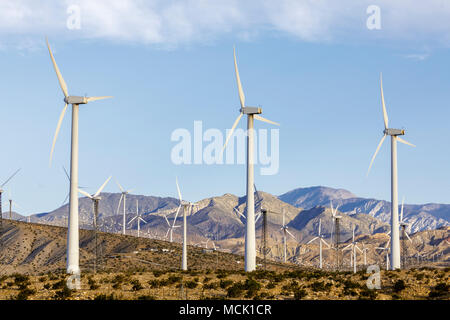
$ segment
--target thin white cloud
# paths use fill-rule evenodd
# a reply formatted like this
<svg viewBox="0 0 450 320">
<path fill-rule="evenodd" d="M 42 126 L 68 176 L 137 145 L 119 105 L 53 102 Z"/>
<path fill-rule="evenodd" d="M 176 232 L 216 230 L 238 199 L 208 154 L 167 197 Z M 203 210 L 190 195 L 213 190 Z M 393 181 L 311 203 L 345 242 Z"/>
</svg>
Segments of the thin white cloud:
<svg viewBox="0 0 450 320">
<path fill-rule="evenodd" d="M 226 34 L 242 39 L 250 39 L 269 31 L 280 34 L 285 34 L 304 41 L 322 42 L 327 41 L 384 40 L 389 41 L 430 42 L 434 45 L 448 46 L 450 42 L 450 0 L 440 0 L 415 1 L 407 0 L 258 0 L 94 0 L 66 0 L 62 1 L 46 0 L 0 0 L 0 36 L 16 40 L 25 37 L 43 35 L 90 39 L 100 39 L 160 45 L 175 46 L 185 43 L 214 40 Z M 366 25 L 367 15 L 366 10 L 369 5 L 378 5 L 381 10 L 381 30 L 367 30 Z M 81 30 L 68 30 L 66 25 L 68 17 L 67 8 L 71 5 L 78 5 L 81 9 Z"/>
</svg>

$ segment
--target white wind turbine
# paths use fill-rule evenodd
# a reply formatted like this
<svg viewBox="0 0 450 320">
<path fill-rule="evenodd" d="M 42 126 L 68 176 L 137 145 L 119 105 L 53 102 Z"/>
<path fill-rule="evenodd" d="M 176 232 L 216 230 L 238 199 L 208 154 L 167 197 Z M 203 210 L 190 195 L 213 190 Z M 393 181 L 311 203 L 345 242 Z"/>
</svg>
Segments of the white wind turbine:
<svg viewBox="0 0 450 320">
<path fill-rule="evenodd" d="M 142 217 L 139 211 L 138 199 L 136 199 L 136 216 L 130 220 L 128 224 L 131 224 L 135 219 L 137 222 L 137 237 L 140 237 L 140 224 L 141 220 L 145 225 L 147 223 Z"/>
<path fill-rule="evenodd" d="M 402 202 L 400 216 L 400 223 L 399 223 L 402 230 L 402 234 L 403 233 L 405 237 L 406 234 L 406 236 L 411 243 L 412 243 L 412 240 L 409 235 L 407 231 L 406 230 L 409 226 L 409 224 L 404 221 L 403 216 L 404 201 L 404 197 L 403 196 Z"/>
<path fill-rule="evenodd" d="M 95 234 L 95 253 L 94 268 L 94 272 L 96 272 L 96 268 L 98 259 L 98 243 L 97 239 L 98 227 L 98 210 L 99 202 L 101 199 L 100 194 L 111 178 L 111 175 L 100 187 L 95 193 L 91 195 L 83 190 L 79 189 L 78 190 L 79 192 L 92 200 L 93 204 L 93 222 Z"/>
<path fill-rule="evenodd" d="M 117 209 L 116 215 L 117 214 L 119 214 L 119 211 L 122 200 L 123 200 L 123 215 L 122 230 L 122 234 L 125 235 L 126 233 L 126 200 L 127 194 L 129 194 L 133 189 L 126 190 L 121 186 L 117 180 L 116 179 L 116 183 L 121 191 L 121 195 Z"/>
<path fill-rule="evenodd" d="M 183 201 L 177 178 L 176 179 L 176 184 L 178 196 L 179 196 L 180 206 L 183 206 L 183 233 L 182 254 L 181 269 L 183 270 L 187 270 L 187 214 L 191 215 L 193 213 L 193 209 L 196 204 L 188 201 Z M 176 218 L 175 219 L 173 225 L 174 226 L 175 226 Z M 178 210 L 177 213 L 178 215 Z"/>
<path fill-rule="evenodd" d="M 60 85 L 64 95 L 65 106 L 62 111 L 59 118 L 52 145 L 50 156 L 50 164 L 51 164 L 53 152 L 58 134 L 66 111 L 69 104 L 72 104 L 72 119 L 71 142 L 70 182 L 70 194 L 69 221 L 67 245 L 67 274 L 80 274 L 79 261 L 79 241 L 78 188 L 78 123 L 79 105 L 86 104 L 93 101 L 109 98 L 112 96 L 94 97 L 89 97 L 71 96 L 69 95 L 67 86 L 57 65 L 49 45 L 48 40 L 46 40 L 50 56 Z"/>
<path fill-rule="evenodd" d="M 400 138 L 400 136 L 405 134 L 405 130 L 388 128 L 388 117 L 385 105 L 382 81 L 382 77 L 380 74 L 380 80 L 381 96 L 384 124 L 385 128 L 383 132 L 384 134 L 371 160 L 367 174 L 368 174 L 378 152 L 385 139 L 388 135 L 391 136 L 391 239 L 392 237 L 391 246 L 391 268 L 392 270 L 400 268 L 400 248 L 399 227 L 398 204 L 398 188 L 397 165 L 397 141 L 414 147 L 414 145 Z"/>
<path fill-rule="evenodd" d="M 12 212 L 13 206 L 16 206 L 17 208 L 24 209 L 16 202 L 18 201 L 13 200 L 12 197 L 11 193 L 11 189 L 8 190 L 9 200 L 9 219 L 12 220 Z"/>
<path fill-rule="evenodd" d="M 386 262 L 386 270 L 389 270 L 390 259 L 389 258 L 389 252 L 390 250 L 389 245 L 391 240 L 390 237 L 388 241 L 385 246 L 386 247 L 378 247 L 375 249 L 380 250 L 381 250 L 385 252 L 386 254 L 386 258 L 385 256 Z"/>
<path fill-rule="evenodd" d="M 255 218 L 255 226 L 256 224 L 262 215 L 262 200 L 259 196 L 259 194 L 256 188 L 256 185 L 254 185 L 254 187 L 257 200 L 258 198 L 257 204 L 259 204 L 259 210 L 256 215 Z M 246 219 L 246 215 L 245 215 L 235 207 L 235 208 L 232 209 L 238 214 L 238 218 L 241 217 L 244 219 Z M 257 207 L 257 205 L 254 206 Z"/>
<path fill-rule="evenodd" d="M 260 116 L 262 109 L 257 107 L 250 107 L 245 105 L 245 98 L 241 83 L 237 65 L 235 50 L 234 51 L 234 63 L 239 96 L 241 107 L 239 116 L 235 121 L 228 135 L 222 151 L 226 148 L 227 144 L 233 133 L 238 123 L 245 113 L 247 116 L 247 194 L 246 236 L 245 237 L 245 271 L 250 272 L 256 270 L 256 249 L 255 226 L 255 205 L 253 189 L 254 185 L 254 119 L 277 125 L 278 123 L 273 122 Z"/>
<path fill-rule="evenodd" d="M 351 264 L 353 267 L 353 272 L 356 273 L 357 271 L 357 257 L 356 250 L 359 250 L 362 254 L 362 250 L 357 246 L 357 242 L 355 240 L 355 225 L 353 225 L 352 240 L 352 241 L 350 244 L 343 248 L 343 251 L 350 249 L 352 250 L 351 253 Z"/>
<path fill-rule="evenodd" d="M 307 244 L 309 244 L 317 240 L 319 241 L 319 267 L 321 270 L 323 266 L 322 249 L 322 243 L 323 243 L 330 248 L 330 245 L 323 239 L 323 235 L 321 233 L 321 219 L 319 219 L 318 234 L 319 235 L 315 237 L 306 243 Z"/>
<path fill-rule="evenodd" d="M 288 262 L 287 261 L 287 234 L 289 234 L 296 242 L 297 240 L 293 234 L 289 231 L 287 230 L 288 228 L 287 224 L 285 222 L 285 211 L 283 207 L 282 212 L 282 227 L 279 229 L 283 230 L 283 236 L 284 254 L 284 263 Z"/>
</svg>

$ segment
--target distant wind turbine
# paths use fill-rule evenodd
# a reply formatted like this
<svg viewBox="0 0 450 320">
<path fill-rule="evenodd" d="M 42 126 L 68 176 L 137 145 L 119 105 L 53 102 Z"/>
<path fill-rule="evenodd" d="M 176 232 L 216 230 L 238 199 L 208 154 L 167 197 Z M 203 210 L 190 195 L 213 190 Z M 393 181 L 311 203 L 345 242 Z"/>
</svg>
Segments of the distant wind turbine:
<svg viewBox="0 0 450 320">
<path fill-rule="evenodd" d="M 112 96 L 93 97 L 70 96 L 65 82 L 57 65 L 49 45 L 48 40 L 46 40 L 50 56 L 60 85 L 64 95 L 65 106 L 60 115 L 54 137 L 50 154 L 50 166 L 55 145 L 59 132 L 68 104 L 72 104 L 72 119 L 71 142 L 70 182 L 70 197 L 69 222 L 67 244 L 67 264 L 66 268 L 68 274 L 80 274 L 79 261 L 79 241 L 78 186 L 78 123 L 79 105 L 87 104 L 89 102 L 109 98 Z"/>
<path fill-rule="evenodd" d="M 257 107 L 250 107 L 245 105 L 245 98 L 238 70 L 235 51 L 234 49 L 234 63 L 239 96 L 241 106 L 240 113 L 233 125 L 226 139 L 222 152 L 226 147 L 237 125 L 244 114 L 247 114 L 247 199 L 246 229 L 245 244 L 245 271 L 250 272 L 256 270 L 256 253 L 255 220 L 255 205 L 253 189 L 254 185 L 254 119 L 277 125 L 279 124 L 269 120 L 268 120 L 260 116 L 262 109 Z"/>
<path fill-rule="evenodd" d="M 353 267 L 353 272 L 356 273 L 357 271 L 357 257 L 356 250 L 359 250 L 362 254 L 362 250 L 357 246 L 357 242 L 355 239 L 355 225 L 353 225 L 352 241 L 350 244 L 343 248 L 343 251 L 350 249 L 351 249 L 351 264 Z"/>
<path fill-rule="evenodd" d="M 391 239 L 392 237 L 391 246 L 391 268 L 392 270 L 400 268 L 400 248 L 399 227 L 398 204 L 398 188 L 397 165 L 397 141 L 414 147 L 414 145 L 400 138 L 400 136 L 405 134 L 405 130 L 388 128 L 388 117 L 385 105 L 382 81 L 382 77 L 380 74 L 380 79 L 381 97 L 384 125 L 385 128 L 383 132 L 384 134 L 371 160 L 367 174 L 367 176 L 378 152 L 385 139 L 388 135 L 391 136 Z"/>
<path fill-rule="evenodd" d="M 119 214 L 119 209 L 122 201 L 123 199 L 123 215 L 122 230 L 122 234 L 125 235 L 126 233 L 126 200 L 127 194 L 133 190 L 133 189 L 126 190 L 121 186 L 117 180 L 116 179 L 116 183 L 121 191 L 121 195 L 117 209 L 117 214 Z"/>
<path fill-rule="evenodd" d="M 306 243 L 307 244 L 309 244 L 317 240 L 319 241 L 319 268 L 322 269 L 323 267 L 322 248 L 322 243 L 323 243 L 330 248 L 330 245 L 323 239 L 323 235 L 321 233 L 321 219 L 319 219 L 318 232 L 318 236 L 315 237 Z"/>
<path fill-rule="evenodd" d="M 137 236 L 139 239 L 140 235 L 140 224 L 141 220 L 145 225 L 147 223 L 142 217 L 140 213 L 139 212 L 139 208 L 138 199 L 136 199 L 136 216 L 130 220 L 128 224 L 130 224 L 134 221 L 136 220 L 137 224 Z"/>
<path fill-rule="evenodd" d="M 282 227 L 279 229 L 283 230 L 283 234 L 284 256 L 284 263 L 288 262 L 287 261 L 287 234 L 289 234 L 296 242 L 297 240 L 293 234 L 288 230 L 287 231 L 288 227 L 285 221 L 285 211 L 283 207 L 282 212 Z"/>
</svg>

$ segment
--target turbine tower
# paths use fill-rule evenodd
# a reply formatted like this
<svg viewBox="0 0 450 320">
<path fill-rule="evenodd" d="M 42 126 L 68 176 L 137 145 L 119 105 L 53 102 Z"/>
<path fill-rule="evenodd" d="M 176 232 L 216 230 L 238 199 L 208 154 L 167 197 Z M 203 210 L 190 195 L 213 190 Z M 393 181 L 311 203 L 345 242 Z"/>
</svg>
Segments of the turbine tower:
<svg viewBox="0 0 450 320">
<path fill-rule="evenodd" d="M 117 180 L 116 179 L 116 183 L 121 191 L 121 195 L 117 209 L 117 214 L 119 213 L 119 209 L 123 198 L 123 217 L 122 230 L 122 234 L 125 235 L 126 233 L 126 197 L 132 190 L 133 189 L 126 190 L 121 186 Z"/>
<path fill-rule="evenodd" d="M 93 201 L 93 209 L 94 217 L 93 221 L 95 236 L 95 252 L 94 269 L 94 273 L 96 272 L 96 268 L 98 259 L 98 238 L 97 240 L 98 234 L 98 208 L 99 202 L 101 199 L 100 194 L 111 178 L 111 176 L 110 176 L 97 191 L 97 192 L 91 195 L 83 190 L 79 189 L 78 190 L 81 194 L 85 195 Z"/>
<path fill-rule="evenodd" d="M 8 182 L 21 170 L 20 168 L 14 172 L 7 180 L 0 185 L 0 240 L 0 249 L 3 245 L 3 241 L 2 239 L 3 233 L 3 222 L 2 203 L 2 194 L 4 190 L 3 189 Z"/>
<path fill-rule="evenodd" d="M 319 241 L 319 268 L 322 269 L 323 267 L 322 248 L 322 243 L 323 243 L 330 248 L 330 245 L 323 239 L 323 235 L 321 233 L 321 219 L 319 219 L 318 234 L 319 235 L 315 237 L 306 243 L 307 244 L 309 244 L 317 240 Z"/>
<path fill-rule="evenodd" d="M 12 210 L 13 206 L 16 206 L 17 208 L 24 209 L 16 202 L 18 201 L 13 200 L 12 197 L 11 193 L 11 189 L 8 190 L 9 200 L 9 220 L 12 220 Z"/>
<path fill-rule="evenodd" d="M 139 239 L 140 235 L 140 224 L 141 220 L 144 224 L 148 223 L 142 218 L 142 216 L 139 212 L 138 198 L 137 200 L 136 198 L 136 216 L 130 220 L 128 224 L 131 224 L 135 219 L 137 222 L 137 236 Z"/>
<path fill-rule="evenodd" d="M 80 274 L 79 261 L 79 233 L 78 180 L 78 128 L 79 106 L 94 101 L 109 98 L 112 96 L 93 97 L 70 96 L 65 82 L 57 65 L 47 39 L 46 39 L 48 50 L 60 85 L 64 95 L 65 106 L 62 111 L 59 118 L 52 145 L 50 156 L 50 166 L 57 137 L 66 111 L 69 104 L 72 104 L 72 118 L 71 141 L 70 183 L 69 216 L 69 222 L 67 240 L 67 261 L 66 268 L 68 274 Z"/>
<path fill-rule="evenodd" d="M 289 234 L 293 239 L 297 241 L 295 237 L 292 233 L 287 230 L 288 228 L 288 227 L 285 222 L 285 211 L 283 207 L 282 210 L 282 227 L 279 229 L 283 230 L 283 234 L 284 258 L 284 263 L 288 262 L 287 261 L 287 234 Z"/>
<path fill-rule="evenodd" d="M 235 49 L 234 51 L 234 63 L 239 96 L 241 108 L 240 113 L 233 125 L 228 135 L 222 151 L 223 152 L 238 123 L 245 113 L 247 116 L 247 177 L 246 196 L 247 205 L 245 247 L 245 271 L 250 272 L 256 270 L 256 253 L 255 220 L 255 202 L 253 190 L 254 186 L 254 119 L 277 125 L 279 124 L 261 117 L 262 109 L 258 107 L 245 106 L 245 98 L 238 70 Z"/>
<path fill-rule="evenodd" d="M 371 160 L 367 174 L 368 174 L 376 156 L 387 135 L 391 136 L 391 239 L 392 237 L 391 246 L 391 270 L 400 269 L 400 250 L 399 227 L 398 202 L 398 193 L 397 160 L 397 141 L 414 147 L 416 146 L 404 140 L 400 136 L 405 135 L 405 130 L 401 129 L 393 129 L 388 127 L 388 117 L 385 105 L 382 81 L 382 75 L 380 75 L 381 98 L 384 124 L 385 128 L 383 132 L 384 134 Z"/>
<path fill-rule="evenodd" d="M 340 268 L 340 220 L 342 216 L 337 214 L 339 206 L 339 205 L 335 208 L 333 208 L 333 205 L 331 200 L 330 199 L 330 204 L 332 215 L 334 219 L 335 242 L 336 257 L 336 261 L 337 269 L 338 271 Z"/>
<path fill-rule="evenodd" d="M 406 256 L 407 252 L 406 243 L 405 244 L 407 238 L 412 244 L 412 240 L 406 230 L 409 226 L 409 224 L 404 221 L 403 216 L 404 201 L 404 197 L 403 196 L 402 202 L 400 216 L 400 227 L 402 231 L 402 262 L 403 268 L 406 268 Z"/>
</svg>

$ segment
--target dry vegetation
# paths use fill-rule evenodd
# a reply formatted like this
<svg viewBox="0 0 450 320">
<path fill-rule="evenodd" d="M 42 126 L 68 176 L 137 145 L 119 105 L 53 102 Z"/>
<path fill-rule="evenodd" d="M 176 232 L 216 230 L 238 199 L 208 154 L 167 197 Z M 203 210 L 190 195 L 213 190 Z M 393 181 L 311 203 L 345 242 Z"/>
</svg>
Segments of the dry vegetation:
<svg viewBox="0 0 450 320">
<path fill-rule="evenodd" d="M 381 271 L 381 290 L 368 290 L 366 284 L 368 274 L 361 272 L 355 274 L 343 272 L 324 272 L 313 270 L 300 269 L 282 272 L 270 271 L 258 271 L 249 273 L 233 270 L 202 270 L 182 272 L 178 271 L 160 270 L 149 271 L 129 270 L 123 273 L 84 273 L 81 278 L 81 290 L 75 291 L 68 290 L 65 284 L 67 275 L 51 273 L 32 276 L 16 274 L 0 277 L 0 299 L 77 299 L 93 300 L 118 299 L 134 300 L 187 299 L 197 300 L 206 299 L 268 299 L 272 300 L 287 299 L 344 299 L 348 300 L 359 299 L 378 299 L 382 300 L 401 299 L 450 299 L 450 268 L 442 269 L 423 268 L 398 271 Z"/>
</svg>

